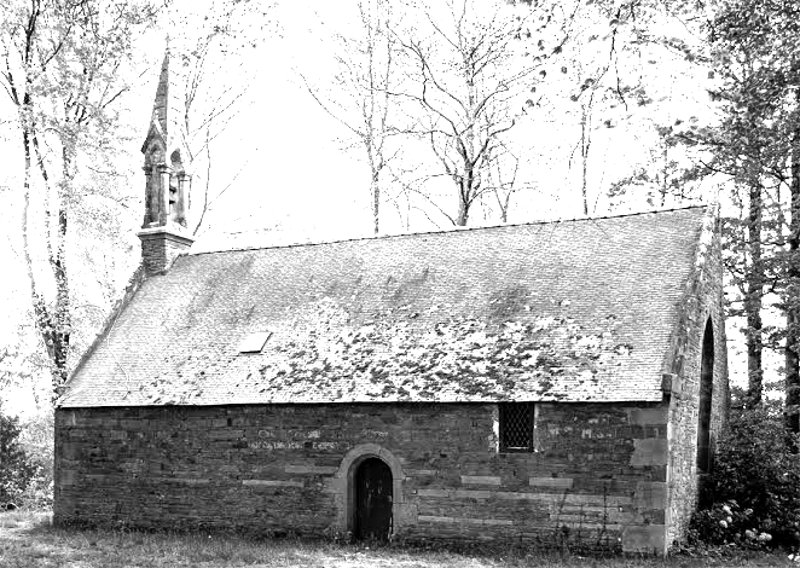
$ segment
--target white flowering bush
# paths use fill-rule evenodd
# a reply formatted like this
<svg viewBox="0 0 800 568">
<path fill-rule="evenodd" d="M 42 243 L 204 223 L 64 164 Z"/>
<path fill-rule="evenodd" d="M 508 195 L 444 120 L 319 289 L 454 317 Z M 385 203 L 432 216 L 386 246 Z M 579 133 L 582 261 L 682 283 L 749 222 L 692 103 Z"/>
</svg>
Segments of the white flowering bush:
<svg viewBox="0 0 800 568">
<path fill-rule="evenodd" d="M 773 538 L 771 533 L 760 529 L 756 526 L 759 520 L 751 508 L 743 508 L 734 500 L 721 503 L 715 503 L 709 508 L 699 511 L 694 517 L 692 523 L 692 534 L 693 540 L 716 545 L 733 543 L 749 548 L 764 548 L 772 542 Z"/>
<path fill-rule="evenodd" d="M 776 546 L 795 548 L 800 544 L 800 455 L 793 452 L 791 441 L 784 427 L 779 407 L 773 408 L 766 405 L 758 409 L 733 412 L 728 428 L 718 443 L 715 463 L 711 474 L 704 484 L 701 502 L 709 504 L 695 514 L 692 523 L 691 536 L 695 541 L 716 544 L 733 543 L 750 548 L 762 548 Z"/>
</svg>

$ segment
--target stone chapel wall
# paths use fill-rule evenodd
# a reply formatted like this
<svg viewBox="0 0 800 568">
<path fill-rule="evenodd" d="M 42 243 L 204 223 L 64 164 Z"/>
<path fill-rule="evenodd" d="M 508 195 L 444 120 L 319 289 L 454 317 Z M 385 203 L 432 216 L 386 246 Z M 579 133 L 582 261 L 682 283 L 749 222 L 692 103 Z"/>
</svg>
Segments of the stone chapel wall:
<svg viewBox="0 0 800 568">
<path fill-rule="evenodd" d="M 538 453 L 498 453 L 496 404 L 411 404 L 254 405 L 250 406 L 59 409 L 56 414 L 55 522 L 148 528 L 234 530 L 264 534 L 289 534 L 344 537 L 350 529 L 347 466 L 360 451 L 392 462 L 396 492 L 393 506 L 395 538 L 416 540 L 438 538 L 524 542 L 545 547 L 569 545 L 581 548 L 664 552 L 667 466 L 667 407 L 663 404 L 538 404 L 536 431 Z"/>
</svg>

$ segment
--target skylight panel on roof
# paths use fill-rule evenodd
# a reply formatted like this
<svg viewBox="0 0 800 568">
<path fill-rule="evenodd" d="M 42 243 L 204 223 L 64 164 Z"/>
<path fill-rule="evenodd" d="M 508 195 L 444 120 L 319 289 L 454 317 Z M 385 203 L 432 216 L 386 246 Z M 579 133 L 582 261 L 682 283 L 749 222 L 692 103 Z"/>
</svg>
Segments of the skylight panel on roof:
<svg viewBox="0 0 800 568">
<path fill-rule="evenodd" d="M 238 348 L 239 353 L 244 354 L 252 354 L 261 353 L 267 341 L 273 333 L 269 331 L 260 331 L 251 333 L 244 337 L 240 342 Z"/>
</svg>

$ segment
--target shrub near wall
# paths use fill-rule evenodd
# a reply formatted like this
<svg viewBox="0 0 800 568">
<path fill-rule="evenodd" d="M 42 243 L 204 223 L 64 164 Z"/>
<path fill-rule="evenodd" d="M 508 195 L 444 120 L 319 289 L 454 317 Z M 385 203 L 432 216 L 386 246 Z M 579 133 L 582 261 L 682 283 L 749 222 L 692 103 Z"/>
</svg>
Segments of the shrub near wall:
<svg viewBox="0 0 800 568">
<path fill-rule="evenodd" d="M 53 495 L 54 425 L 53 421 L 54 417 L 53 412 L 48 409 L 37 414 L 25 420 L 21 425 L 22 432 L 19 438 L 21 445 L 35 469 L 34 477 L 30 481 L 22 497 L 22 501 L 27 508 L 48 509 L 52 507 Z"/>
<path fill-rule="evenodd" d="M 37 467 L 24 450 L 20 441 L 20 436 L 22 429 L 18 418 L 4 415 L 0 406 L 0 507 L 5 508 L 8 503 L 19 503 L 24 492 L 37 472 Z"/>
<path fill-rule="evenodd" d="M 752 410 L 732 411 L 729 426 L 718 443 L 717 455 L 712 474 L 705 485 L 701 503 L 707 503 L 693 518 L 691 536 L 694 540 L 714 544 L 734 543 L 750 547 L 781 546 L 800 546 L 800 455 L 793 453 L 787 440 L 779 405 L 767 406 Z"/>
</svg>

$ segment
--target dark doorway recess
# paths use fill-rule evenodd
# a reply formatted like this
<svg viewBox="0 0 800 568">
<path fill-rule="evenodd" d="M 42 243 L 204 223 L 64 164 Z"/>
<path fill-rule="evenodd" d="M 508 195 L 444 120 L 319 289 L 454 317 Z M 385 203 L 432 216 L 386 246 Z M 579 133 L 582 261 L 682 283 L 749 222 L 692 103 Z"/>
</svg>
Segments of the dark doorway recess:
<svg viewBox="0 0 800 568">
<path fill-rule="evenodd" d="M 713 329 L 711 320 L 709 319 L 706 326 L 703 341 L 701 360 L 698 424 L 697 466 L 700 473 L 708 473 L 711 468 L 713 449 L 711 445 L 711 438 L 710 425 L 713 391 L 714 347 Z"/>
<path fill-rule="evenodd" d="M 359 464 L 355 474 L 355 537 L 359 540 L 368 540 L 387 541 L 392 531 L 392 504 L 393 482 L 391 470 L 387 464 L 378 458 L 368 458 Z"/>
</svg>

